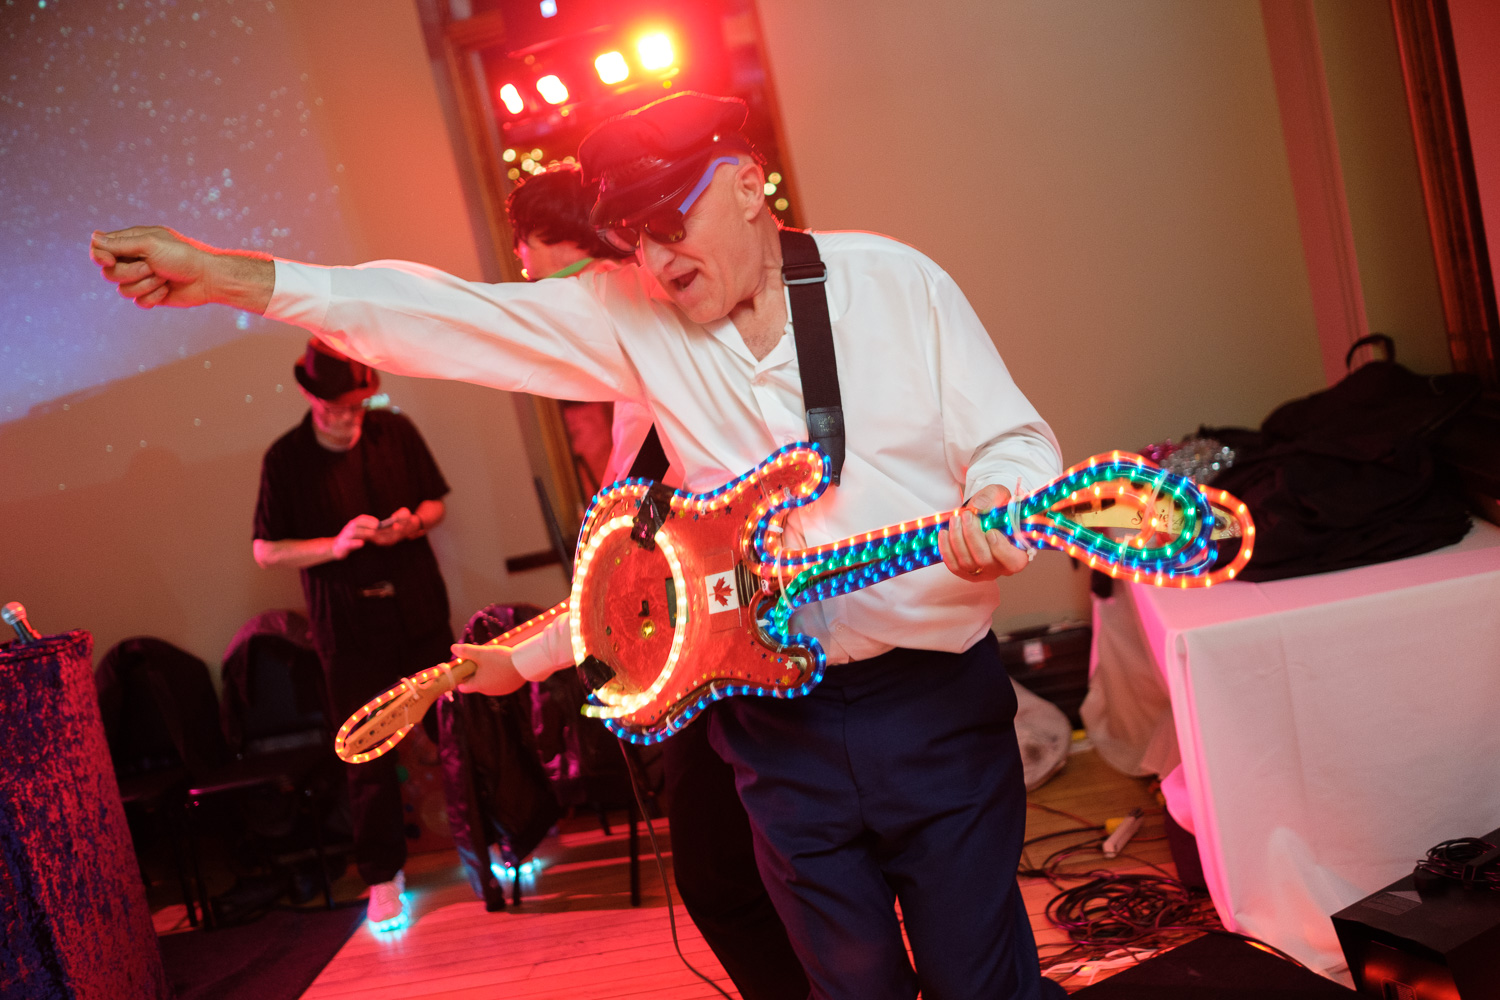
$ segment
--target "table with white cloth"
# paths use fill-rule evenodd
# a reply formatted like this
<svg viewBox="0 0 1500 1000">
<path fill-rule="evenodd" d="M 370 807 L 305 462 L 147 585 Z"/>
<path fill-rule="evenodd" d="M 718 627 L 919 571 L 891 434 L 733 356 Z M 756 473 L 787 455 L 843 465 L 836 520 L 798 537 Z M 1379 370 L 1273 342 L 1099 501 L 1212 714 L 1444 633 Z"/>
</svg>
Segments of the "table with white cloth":
<svg viewBox="0 0 1500 1000">
<path fill-rule="evenodd" d="M 1111 597 L 1096 601 L 1091 690 L 1082 715 L 1103 757 L 1128 774 L 1160 773 L 1171 817 L 1195 835 L 1209 891 L 1225 927 L 1262 939 L 1326 974 L 1349 981 L 1329 915 L 1409 873 L 1430 846 L 1451 838 L 1480 836 L 1500 826 L 1500 528 L 1479 521 L 1461 543 L 1419 556 L 1348 570 L 1257 584 L 1238 581 L 1200 591 L 1117 585 Z"/>
</svg>

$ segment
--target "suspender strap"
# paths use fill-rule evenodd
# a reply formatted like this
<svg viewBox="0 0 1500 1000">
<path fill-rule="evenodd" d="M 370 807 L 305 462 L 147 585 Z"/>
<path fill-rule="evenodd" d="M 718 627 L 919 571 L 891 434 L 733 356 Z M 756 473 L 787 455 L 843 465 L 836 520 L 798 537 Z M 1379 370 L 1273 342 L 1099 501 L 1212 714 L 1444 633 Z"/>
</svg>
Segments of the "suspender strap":
<svg viewBox="0 0 1500 1000">
<path fill-rule="evenodd" d="M 814 239 L 808 232 L 792 229 L 781 229 L 780 240 L 783 258 L 782 276 L 789 296 L 810 440 L 821 446 L 831 461 L 831 481 L 838 485 L 845 456 L 845 433 L 835 354 L 826 296 L 826 268 L 821 259 Z"/>
</svg>

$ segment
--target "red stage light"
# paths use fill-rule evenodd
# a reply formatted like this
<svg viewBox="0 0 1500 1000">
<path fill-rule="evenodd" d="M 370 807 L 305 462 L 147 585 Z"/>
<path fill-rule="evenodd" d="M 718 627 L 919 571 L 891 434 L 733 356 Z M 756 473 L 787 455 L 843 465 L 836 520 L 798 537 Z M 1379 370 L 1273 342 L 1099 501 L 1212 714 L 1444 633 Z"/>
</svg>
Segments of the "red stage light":
<svg viewBox="0 0 1500 1000">
<path fill-rule="evenodd" d="M 658 71 L 671 67 L 675 61 L 675 53 L 670 39 L 665 33 L 657 32 L 641 37 L 637 43 L 637 54 L 644 69 Z"/>
<path fill-rule="evenodd" d="M 568 90 L 558 76 L 550 74 L 540 78 L 536 85 L 538 91 L 549 104 L 558 105 L 566 101 L 569 95 Z"/>
<path fill-rule="evenodd" d="M 629 77 L 629 67 L 623 55 L 617 51 L 610 51 L 598 56 L 594 63 L 597 72 L 602 82 L 607 85 L 612 85 L 623 81 Z"/>
<path fill-rule="evenodd" d="M 524 101 L 515 85 L 507 82 L 500 90 L 500 99 L 511 114 L 520 114 L 525 108 Z"/>
</svg>

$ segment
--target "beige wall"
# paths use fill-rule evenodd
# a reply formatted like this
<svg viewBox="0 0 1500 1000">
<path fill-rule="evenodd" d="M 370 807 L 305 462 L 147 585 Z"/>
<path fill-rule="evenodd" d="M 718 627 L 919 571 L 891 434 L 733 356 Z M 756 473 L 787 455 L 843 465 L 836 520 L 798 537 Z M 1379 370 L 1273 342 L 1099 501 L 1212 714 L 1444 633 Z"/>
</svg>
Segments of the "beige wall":
<svg viewBox="0 0 1500 1000">
<path fill-rule="evenodd" d="M 855 5 L 760 0 L 759 9 L 806 221 L 815 228 L 867 228 L 896 236 L 927 252 L 955 276 L 991 332 L 1015 379 L 1055 428 L 1069 463 L 1099 451 L 1180 437 L 1203 424 L 1257 424 L 1276 404 L 1324 385 L 1311 305 L 1259 5 L 1254 0 L 936 3 L 922 7 L 882 0 Z M 1086 613 L 1085 577 L 1057 555 L 1043 555 L 1023 576 L 1005 583 L 1000 628 Z"/>
<path fill-rule="evenodd" d="M 236 627 L 261 609 L 303 606 L 296 572 L 259 570 L 250 557 L 250 533 L 261 455 L 272 440 L 299 420 L 306 408 L 290 373 L 306 337 L 298 330 L 268 324 L 221 346 L 50 404 L 0 429 L 0 522 L 7 526 L 0 553 L 0 600 L 21 599 L 42 631 L 88 628 L 96 638 L 96 657 L 119 639 L 140 633 L 161 636 L 204 658 L 215 669 Z M 277 6 L 311 93 L 323 98 L 310 122 L 339 186 L 339 210 L 354 259 L 396 257 L 422 260 L 477 279 L 482 271 L 416 14 L 409 0 L 280 0 Z M 387 377 L 384 388 L 421 429 L 452 487 L 447 521 L 432 534 L 459 624 L 490 600 L 553 602 L 565 596 L 562 573 L 555 567 L 510 577 L 504 558 L 548 547 L 510 397 L 468 385 Z M 60 278 L 58 295 L 86 295 L 104 287 L 84 257 L 87 231 L 77 233 L 78 270 Z M 162 318 L 222 330 L 235 325 L 233 311 L 214 307 Z"/>
</svg>

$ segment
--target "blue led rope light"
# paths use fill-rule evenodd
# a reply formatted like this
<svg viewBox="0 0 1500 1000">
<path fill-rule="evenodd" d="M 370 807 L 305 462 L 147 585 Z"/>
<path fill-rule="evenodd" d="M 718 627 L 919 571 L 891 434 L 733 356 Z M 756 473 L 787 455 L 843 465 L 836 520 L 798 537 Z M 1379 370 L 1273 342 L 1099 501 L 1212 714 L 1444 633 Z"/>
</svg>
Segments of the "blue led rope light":
<svg viewBox="0 0 1500 1000">
<path fill-rule="evenodd" d="M 603 724 L 612 735 L 637 745 L 648 745 L 661 742 L 682 729 L 711 704 L 729 697 L 748 695 L 753 692 L 761 696 L 787 699 L 805 696 L 822 681 L 826 668 L 826 656 L 820 644 L 814 637 L 801 633 L 791 633 L 787 645 L 804 645 L 812 654 L 816 663 L 813 672 L 801 685 L 792 689 L 781 689 L 730 683 L 726 681 L 713 682 L 697 699 L 685 705 L 680 712 L 667 714 L 657 723 L 644 731 L 638 731 L 627 727 L 616 718 L 603 718 Z M 590 704 L 603 705 L 592 692 L 587 699 Z"/>
</svg>

